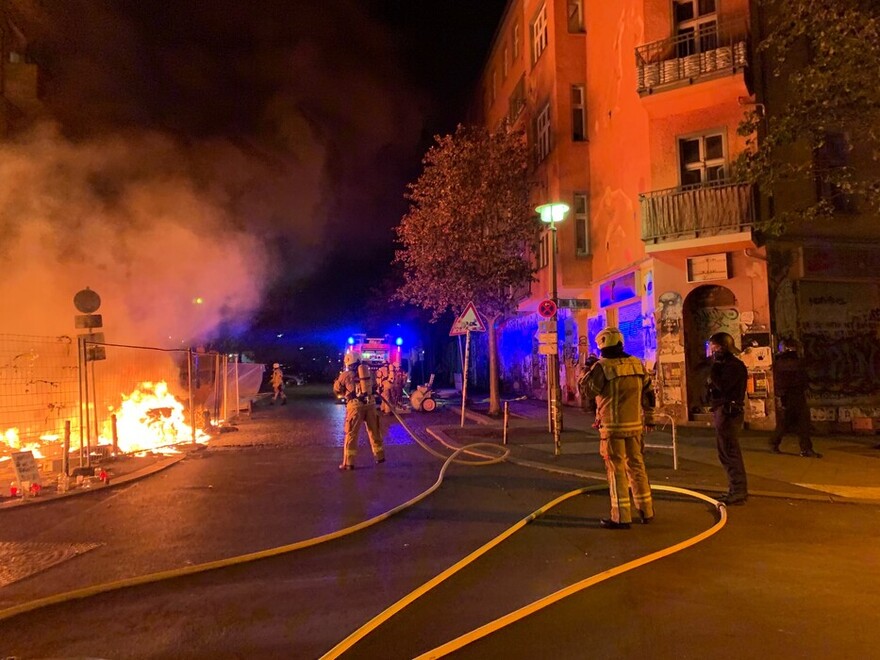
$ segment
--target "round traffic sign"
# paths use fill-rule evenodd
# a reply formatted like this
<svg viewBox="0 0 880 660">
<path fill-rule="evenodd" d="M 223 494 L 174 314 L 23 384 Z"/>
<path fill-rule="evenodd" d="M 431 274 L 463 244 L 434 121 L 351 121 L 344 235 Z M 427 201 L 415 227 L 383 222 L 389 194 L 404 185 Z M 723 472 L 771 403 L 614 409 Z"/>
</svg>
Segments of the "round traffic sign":
<svg viewBox="0 0 880 660">
<path fill-rule="evenodd" d="M 74 298 L 74 304 L 77 310 L 85 314 L 91 314 L 99 309 L 101 302 L 99 295 L 95 292 L 87 287 L 85 289 L 78 292 Z"/>
<path fill-rule="evenodd" d="M 546 299 L 541 302 L 538 307 L 538 314 L 544 318 L 551 318 L 556 314 L 557 310 L 557 306 L 555 302 L 549 299 Z"/>
</svg>

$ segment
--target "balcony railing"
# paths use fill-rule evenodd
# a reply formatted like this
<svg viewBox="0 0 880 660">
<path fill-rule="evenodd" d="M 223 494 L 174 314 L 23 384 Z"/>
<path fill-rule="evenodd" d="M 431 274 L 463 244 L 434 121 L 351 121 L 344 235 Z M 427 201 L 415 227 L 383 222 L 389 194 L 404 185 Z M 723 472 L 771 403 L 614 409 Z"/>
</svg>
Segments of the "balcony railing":
<svg viewBox="0 0 880 660">
<path fill-rule="evenodd" d="M 696 83 L 702 79 L 731 74 L 748 66 L 747 32 L 744 20 L 733 20 L 719 24 L 711 23 L 701 26 L 698 32 L 679 35 L 675 37 L 646 44 L 636 48 L 637 91 L 643 96 L 665 87 Z"/>
<path fill-rule="evenodd" d="M 705 184 L 648 192 L 640 195 L 640 204 L 642 219 L 642 240 L 648 243 L 657 243 L 666 240 L 678 240 L 745 231 L 751 227 L 755 218 L 755 200 L 754 189 L 751 184 L 718 181 Z"/>
</svg>

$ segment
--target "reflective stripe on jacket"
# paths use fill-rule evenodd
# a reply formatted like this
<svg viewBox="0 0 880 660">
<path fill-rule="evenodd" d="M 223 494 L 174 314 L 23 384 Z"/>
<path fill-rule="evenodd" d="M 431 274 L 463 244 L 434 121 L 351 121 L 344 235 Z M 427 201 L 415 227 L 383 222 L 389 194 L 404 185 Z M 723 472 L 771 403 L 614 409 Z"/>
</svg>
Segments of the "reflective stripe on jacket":
<svg viewBox="0 0 880 660">
<path fill-rule="evenodd" d="M 597 411 L 596 416 L 600 423 L 600 437 L 625 437 L 642 434 L 644 424 L 644 414 L 643 399 L 653 393 L 651 378 L 642 362 L 637 357 L 628 356 L 617 358 L 600 358 L 589 374 L 587 381 L 588 392 L 596 397 Z"/>
</svg>

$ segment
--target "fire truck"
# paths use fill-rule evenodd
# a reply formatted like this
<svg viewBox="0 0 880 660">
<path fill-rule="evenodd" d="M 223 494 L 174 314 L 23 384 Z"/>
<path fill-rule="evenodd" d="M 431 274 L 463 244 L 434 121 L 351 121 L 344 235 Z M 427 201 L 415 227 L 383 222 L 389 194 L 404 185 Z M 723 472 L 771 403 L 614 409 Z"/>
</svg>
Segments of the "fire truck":
<svg viewBox="0 0 880 660">
<path fill-rule="evenodd" d="M 392 340 L 391 334 L 380 337 L 369 337 L 362 332 L 349 337 L 345 353 L 355 352 L 360 354 L 361 360 L 375 370 L 385 362 L 398 364 L 406 371 L 407 366 L 402 359 L 402 339 Z"/>
</svg>

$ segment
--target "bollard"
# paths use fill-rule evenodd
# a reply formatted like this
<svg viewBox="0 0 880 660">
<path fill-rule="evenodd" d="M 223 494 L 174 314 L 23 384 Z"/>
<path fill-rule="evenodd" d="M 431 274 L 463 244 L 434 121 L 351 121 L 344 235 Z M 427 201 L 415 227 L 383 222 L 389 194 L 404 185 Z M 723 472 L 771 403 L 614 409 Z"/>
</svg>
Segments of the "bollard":
<svg viewBox="0 0 880 660">
<path fill-rule="evenodd" d="M 112 414 L 111 417 L 112 443 L 112 449 L 114 457 L 118 455 L 118 439 L 117 418 L 116 414 Z"/>
<path fill-rule="evenodd" d="M 509 416 L 509 402 L 505 401 L 503 408 L 503 429 L 502 444 L 507 446 L 508 440 Z"/>
<path fill-rule="evenodd" d="M 561 453 L 561 439 L 560 435 L 561 429 L 561 415 L 560 402 L 557 400 L 553 400 L 553 427 L 554 449 L 554 455 L 559 456 Z"/>
<path fill-rule="evenodd" d="M 65 423 L 65 427 L 63 444 L 62 467 L 62 471 L 64 475 L 69 475 L 69 458 L 70 446 L 71 424 L 68 419 Z"/>
</svg>

